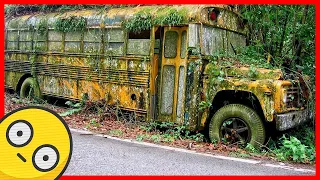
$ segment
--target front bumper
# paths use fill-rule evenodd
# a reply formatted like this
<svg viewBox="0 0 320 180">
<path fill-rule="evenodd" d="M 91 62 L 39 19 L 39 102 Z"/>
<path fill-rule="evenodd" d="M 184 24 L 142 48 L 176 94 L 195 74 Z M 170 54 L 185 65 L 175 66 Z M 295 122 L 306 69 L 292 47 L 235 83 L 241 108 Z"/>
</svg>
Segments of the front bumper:
<svg viewBox="0 0 320 180">
<path fill-rule="evenodd" d="M 283 131 L 297 126 L 309 120 L 308 111 L 306 108 L 305 110 L 295 111 L 283 114 L 278 114 L 275 119 L 276 121 L 276 127 L 278 131 Z"/>
</svg>

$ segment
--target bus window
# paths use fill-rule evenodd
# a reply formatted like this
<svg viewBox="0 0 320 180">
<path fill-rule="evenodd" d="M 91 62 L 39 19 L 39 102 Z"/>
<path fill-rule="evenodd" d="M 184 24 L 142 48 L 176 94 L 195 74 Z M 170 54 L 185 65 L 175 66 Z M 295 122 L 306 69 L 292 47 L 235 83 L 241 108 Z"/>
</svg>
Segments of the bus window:
<svg viewBox="0 0 320 180">
<path fill-rule="evenodd" d="M 105 51 L 106 53 L 110 53 L 113 55 L 123 55 L 124 53 L 124 43 L 125 37 L 124 30 L 120 28 L 108 28 L 110 29 L 106 29 L 106 35 Z"/>
<path fill-rule="evenodd" d="M 129 38 L 127 44 L 127 54 L 130 55 L 149 55 L 150 51 L 150 30 L 146 30 L 144 31 L 139 32 L 141 33 L 136 33 L 130 32 L 129 34 Z"/>
<path fill-rule="evenodd" d="M 88 30 L 84 32 L 84 53 L 98 53 L 100 48 L 101 36 L 101 30 L 99 29 L 88 29 Z"/>
<path fill-rule="evenodd" d="M 30 30 L 24 30 L 20 31 L 19 39 L 20 37 L 19 42 L 20 50 L 32 50 L 32 38 L 33 34 L 32 36 L 33 32 Z"/>
<path fill-rule="evenodd" d="M 183 59 L 186 57 L 186 48 L 187 50 L 186 45 L 186 39 L 187 35 L 186 31 L 184 31 L 182 32 L 181 41 L 181 45 L 180 58 Z"/>
<path fill-rule="evenodd" d="M 52 30 L 49 30 L 48 33 L 48 50 L 54 52 L 61 52 L 62 50 L 62 34 L 63 33 Z"/>
<path fill-rule="evenodd" d="M 177 117 L 181 118 L 183 114 L 184 103 L 184 99 L 183 95 L 185 94 L 185 67 L 181 66 L 179 68 L 179 74 L 178 85 L 178 89 L 177 106 Z"/>
<path fill-rule="evenodd" d="M 167 58 L 175 58 L 177 54 L 177 45 L 178 37 L 178 33 L 174 31 L 167 31 L 165 36 L 165 40 L 164 55 Z"/>
<path fill-rule="evenodd" d="M 175 82 L 174 83 L 175 75 L 175 67 L 171 65 L 167 65 L 163 66 L 163 79 L 162 90 L 161 97 L 162 95 L 161 106 L 161 114 L 165 114 L 169 115 L 172 114 L 173 110 L 174 88 L 175 90 L 174 86 Z"/>
<path fill-rule="evenodd" d="M 7 33 L 8 33 L 7 38 L 8 36 L 7 41 L 7 50 L 18 50 L 18 38 L 19 38 L 18 34 L 18 30 L 8 30 Z"/>
<path fill-rule="evenodd" d="M 82 33 L 80 32 L 67 32 L 65 35 L 65 52 L 69 52 L 78 53 L 80 52 L 80 45 Z"/>
</svg>

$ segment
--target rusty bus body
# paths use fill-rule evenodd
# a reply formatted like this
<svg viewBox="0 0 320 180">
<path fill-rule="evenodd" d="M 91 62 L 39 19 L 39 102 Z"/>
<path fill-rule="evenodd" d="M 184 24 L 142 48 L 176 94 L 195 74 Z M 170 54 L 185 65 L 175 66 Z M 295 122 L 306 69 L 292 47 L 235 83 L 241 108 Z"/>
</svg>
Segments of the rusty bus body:
<svg viewBox="0 0 320 180">
<path fill-rule="evenodd" d="M 283 75 L 280 70 L 257 69 L 254 79 L 248 75 L 250 69 L 246 67 L 218 67 L 224 72 L 225 76 L 223 80 L 218 80 L 210 72 L 213 68 L 218 68 L 206 58 L 220 51 L 233 54 L 235 48 L 246 45 L 246 28 L 241 18 L 234 9 L 225 5 L 191 5 L 169 6 L 148 6 L 116 8 L 101 12 L 93 10 L 86 10 L 56 13 L 26 15 L 7 20 L 5 30 L 6 34 L 5 49 L 5 86 L 19 92 L 25 80 L 31 77 L 36 84 L 41 95 L 49 95 L 78 101 L 85 94 L 93 101 L 104 99 L 107 103 L 144 116 L 146 120 L 170 121 L 182 125 L 186 125 L 192 130 L 205 128 L 219 109 L 228 104 L 242 104 L 254 110 L 261 120 L 263 125 L 261 132 L 264 136 L 266 122 L 273 122 L 278 130 L 285 130 L 300 124 L 307 119 L 307 112 L 300 96 L 299 89 L 293 86 L 291 81 L 283 80 Z M 148 12 L 152 17 L 165 15 L 172 10 L 179 12 L 187 19 L 186 23 L 178 25 L 154 25 L 148 30 L 137 33 L 128 32 L 123 28 L 122 23 L 137 14 L 143 12 Z M 66 18 L 72 16 L 83 17 L 88 21 L 84 31 L 66 32 L 56 31 L 53 27 L 54 22 L 59 18 Z M 46 33 L 42 35 L 36 32 L 35 28 L 44 18 L 48 23 L 48 28 Z M 210 102 L 212 106 L 200 110 L 198 104 L 203 101 Z M 255 129 L 245 119 L 243 124 L 249 126 L 250 134 L 254 134 Z M 289 101 L 289 94 L 295 97 L 294 102 Z M 199 50 L 198 54 L 191 54 L 193 50 Z M 212 11 L 216 17 L 210 18 Z"/>
</svg>

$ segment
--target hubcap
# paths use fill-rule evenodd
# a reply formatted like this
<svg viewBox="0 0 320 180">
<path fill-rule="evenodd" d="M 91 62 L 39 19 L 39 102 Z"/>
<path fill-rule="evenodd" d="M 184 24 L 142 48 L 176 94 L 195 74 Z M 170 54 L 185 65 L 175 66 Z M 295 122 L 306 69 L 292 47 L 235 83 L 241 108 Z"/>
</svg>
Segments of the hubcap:
<svg viewBox="0 0 320 180">
<path fill-rule="evenodd" d="M 231 143 L 237 143 L 244 144 L 249 142 L 250 140 L 251 133 L 250 130 L 245 122 L 240 118 L 229 118 L 224 121 L 220 129 L 220 137 L 224 140 Z"/>
</svg>

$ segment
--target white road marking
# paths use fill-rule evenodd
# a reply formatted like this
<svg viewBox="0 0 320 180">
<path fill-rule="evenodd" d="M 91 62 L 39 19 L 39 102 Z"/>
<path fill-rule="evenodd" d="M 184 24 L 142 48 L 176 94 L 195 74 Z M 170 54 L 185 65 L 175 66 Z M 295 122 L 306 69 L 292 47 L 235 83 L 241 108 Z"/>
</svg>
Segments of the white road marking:
<svg viewBox="0 0 320 180">
<path fill-rule="evenodd" d="M 302 172 L 306 172 L 315 173 L 315 171 L 313 170 L 300 168 L 296 168 L 291 166 L 282 165 L 268 164 L 261 164 L 264 166 L 277 168 L 281 168 L 283 169 L 297 171 Z"/>
</svg>

